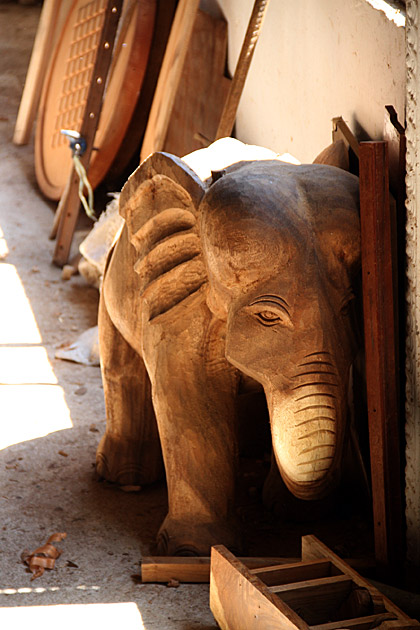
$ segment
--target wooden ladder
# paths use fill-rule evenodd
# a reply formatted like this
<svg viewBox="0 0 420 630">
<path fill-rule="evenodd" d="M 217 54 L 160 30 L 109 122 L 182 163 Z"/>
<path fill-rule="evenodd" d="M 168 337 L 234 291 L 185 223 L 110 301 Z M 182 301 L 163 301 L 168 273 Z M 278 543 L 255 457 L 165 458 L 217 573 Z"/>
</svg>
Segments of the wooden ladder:
<svg viewBox="0 0 420 630">
<path fill-rule="evenodd" d="M 364 630 L 375 628 L 382 630 L 420 630 L 420 623 L 407 615 L 315 537 L 310 535 L 302 537 L 302 562 L 254 569 L 249 569 L 223 546 L 212 547 L 210 585 L 210 608 L 221 630 L 337 630 L 341 629 Z"/>
</svg>

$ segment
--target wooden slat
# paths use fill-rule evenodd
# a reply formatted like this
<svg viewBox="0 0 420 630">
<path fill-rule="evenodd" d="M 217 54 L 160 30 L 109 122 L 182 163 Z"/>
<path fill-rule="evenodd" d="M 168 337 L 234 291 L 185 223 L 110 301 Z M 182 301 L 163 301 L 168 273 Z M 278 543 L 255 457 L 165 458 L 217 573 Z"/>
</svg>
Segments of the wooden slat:
<svg viewBox="0 0 420 630">
<path fill-rule="evenodd" d="M 311 630 L 340 630 L 344 628 L 351 630 L 370 630 L 371 628 L 375 628 L 384 621 L 394 619 L 396 617 L 390 613 L 384 613 L 377 615 L 370 615 L 361 617 L 357 617 L 353 619 L 348 619 L 310 626 Z"/>
<path fill-rule="evenodd" d="M 162 150 L 167 132 L 174 101 L 176 94 L 195 19 L 199 4 L 199 0 L 180 0 L 178 5 L 161 68 L 141 150 L 140 162 L 142 161 L 151 153 Z"/>
<path fill-rule="evenodd" d="M 142 582 L 167 583 L 171 578 L 186 583 L 208 583 L 210 580 L 210 557 L 143 557 L 141 564 L 141 572 Z M 276 570 L 280 564 L 289 565 L 290 561 L 299 562 L 298 558 L 294 559 L 288 558 L 268 558 L 246 557 L 239 559 L 251 572 L 269 567 L 276 564 Z"/>
<path fill-rule="evenodd" d="M 208 145 L 214 140 L 222 111 L 229 89 L 230 81 L 225 75 L 227 48 L 227 22 L 223 19 L 215 17 L 199 9 L 196 16 L 188 50 L 184 63 L 178 87 L 164 144 L 164 151 L 177 155 L 182 156 Z"/>
<path fill-rule="evenodd" d="M 335 142 L 341 139 L 351 148 L 354 153 L 356 157 L 359 157 L 359 144 L 357 140 L 345 122 L 342 117 L 333 118 L 333 141 Z"/>
<path fill-rule="evenodd" d="M 86 152 L 81 156 L 81 162 L 87 171 L 89 163 L 95 136 L 99 121 L 106 81 L 112 58 L 112 51 L 118 24 L 121 13 L 122 0 L 108 0 L 104 21 L 90 87 L 86 102 L 82 125 L 80 132 L 87 144 Z M 60 221 L 58 227 L 56 244 L 52 261 L 59 266 L 63 266 L 68 260 L 73 236 L 79 213 L 80 201 L 78 195 L 78 189 L 79 179 L 73 167 L 65 193 L 66 197 L 60 200 Z"/>
<path fill-rule="evenodd" d="M 23 145 L 29 142 L 30 137 L 38 106 L 43 84 L 54 43 L 54 35 L 61 30 L 62 23 L 67 14 L 65 3 L 61 0 L 44 0 L 27 74 L 15 126 L 13 141 L 15 145 Z"/>
<path fill-rule="evenodd" d="M 375 546 L 375 555 L 378 566 L 382 573 L 395 571 L 401 565 L 403 557 L 402 542 L 402 507 L 400 481 L 399 435 L 397 365 L 397 341 L 394 271 L 396 247 L 391 244 L 396 235 L 390 209 L 387 144 L 382 142 L 364 142 L 360 144 L 359 159 L 360 203 L 362 260 L 362 272 L 367 395 Z"/>
<path fill-rule="evenodd" d="M 229 92 L 221 117 L 215 140 L 230 136 L 235 122 L 237 111 L 245 82 L 261 30 L 264 18 L 269 4 L 269 0 L 255 0 L 253 9 L 247 29 Z"/>
<path fill-rule="evenodd" d="M 286 604 L 266 587 L 260 579 L 254 575 L 223 546 L 212 547 L 210 589 L 210 607 L 217 622 L 222 630 L 261 630 L 261 628 L 280 628 L 284 630 L 308 630 L 308 625 Z"/>
<path fill-rule="evenodd" d="M 288 606 L 294 610 L 309 624 L 319 623 L 334 617 L 336 612 L 349 596 L 352 589 L 352 578 L 343 574 L 338 576 L 322 578 L 277 586 L 270 587 L 271 592 L 277 594 Z"/>
<path fill-rule="evenodd" d="M 257 575 L 267 586 L 279 585 L 319 578 L 331 576 L 331 571 L 332 565 L 330 561 L 326 560 L 314 560 L 308 562 L 289 564 L 281 566 L 271 566 L 267 568 L 260 568 L 251 570 L 252 575 Z"/>
<path fill-rule="evenodd" d="M 387 598 L 374 586 L 361 576 L 344 561 L 314 536 L 309 535 L 302 537 L 302 560 L 305 561 L 317 559 L 330 559 L 333 564 L 343 573 L 351 577 L 353 581 L 360 587 L 368 589 L 371 595 L 374 605 L 378 612 L 384 612 L 381 609 L 381 604 L 385 610 L 394 616 L 404 621 L 411 621 L 408 615 L 396 606 L 392 601 Z"/>
<path fill-rule="evenodd" d="M 406 193 L 405 188 L 405 171 L 406 141 L 405 130 L 399 121 L 394 107 L 390 106 L 385 107 L 384 129 L 383 133 L 384 139 L 388 144 L 389 162 L 389 175 L 390 189 L 396 200 L 398 211 L 404 214 L 404 206 Z"/>
</svg>

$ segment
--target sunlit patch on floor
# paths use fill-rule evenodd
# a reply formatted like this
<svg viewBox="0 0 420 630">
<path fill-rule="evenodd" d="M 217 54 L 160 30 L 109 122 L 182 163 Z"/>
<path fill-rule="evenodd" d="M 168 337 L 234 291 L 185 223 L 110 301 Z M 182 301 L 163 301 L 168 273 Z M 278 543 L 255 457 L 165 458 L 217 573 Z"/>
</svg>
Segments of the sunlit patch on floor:
<svg viewBox="0 0 420 630">
<path fill-rule="evenodd" d="M 32 308 L 17 270 L 13 265 L 2 262 L 0 266 L 0 288 L 1 292 L 0 311 L 0 407 L 1 411 L 0 440 L 0 449 L 28 440 L 39 438 L 56 431 L 72 428 L 70 412 L 65 400 L 63 389 L 59 386 L 46 350 L 42 345 L 42 338 Z M 7 245 L 0 227 L 0 236 L 6 249 Z"/>
<path fill-rule="evenodd" d="M 92 604 L 36 606 L 24 606 L 5 608 L 0 608 L 0 623 L 3 628 L 59 628 L 63 629 L 78 628 L 101 628 L 101 630 L 115 630 L 115 628 L 124 628 L 124 630 L 148 630 L 143 623 L 140 611 L 134 602 L 126 603 Z"/>
</svg>

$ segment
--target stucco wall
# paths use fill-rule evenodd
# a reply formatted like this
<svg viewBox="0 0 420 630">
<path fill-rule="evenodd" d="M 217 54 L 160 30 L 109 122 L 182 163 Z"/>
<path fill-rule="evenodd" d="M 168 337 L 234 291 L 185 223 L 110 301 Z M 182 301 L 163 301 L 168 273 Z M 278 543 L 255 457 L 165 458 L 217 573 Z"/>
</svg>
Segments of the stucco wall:
<svg viewBox="0 0 420 630">
<path fill-rule="evenodd" d="M 399 115 L 400 120 L 404 120 L 405 80 L 405 28 L 398 27 L 381 12 L 373 8 L 364 0 L 271 0 L 242 97 L 237 118 L 236 135 L 240 140 L 265 146 L 281 153 L 288 152 L 303 162 L 311 161 L 331 140 L 331 119 L 341 115 L 357 135 L 364 131 L 372 139 L 381 139 L 385 105 L 394 105 Z M 217 0 L 229 26 L 229 71 L 234 70 L 253 5 L 254 0 Z"/>
</svg>

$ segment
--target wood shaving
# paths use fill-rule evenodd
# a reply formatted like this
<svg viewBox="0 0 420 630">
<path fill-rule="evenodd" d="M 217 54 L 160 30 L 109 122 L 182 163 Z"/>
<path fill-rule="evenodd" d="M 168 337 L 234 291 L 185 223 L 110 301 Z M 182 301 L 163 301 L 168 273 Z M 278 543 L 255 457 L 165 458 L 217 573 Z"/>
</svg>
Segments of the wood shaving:
<svg viewBox="0 0 420 630">
<path fill-rule="evenodd" d="M 62 551 L 54 546 L 53 542 L 59 542 L 65 539 L 67 535 L 66 533 L 55 533 L 50 536 L 45 544 L 31 552 L 24 550 L 21 555 L 22 561 L 27 564 L 32 574 L 31 581 L 43 575 L 45 569 L 53 569 L 55 565 L 55 560 L 61 555 Z"/>
</svg>

